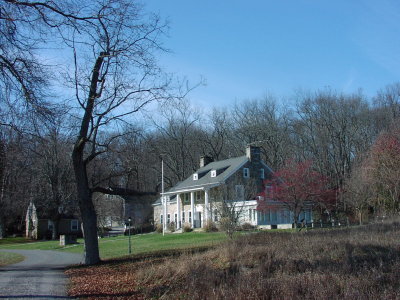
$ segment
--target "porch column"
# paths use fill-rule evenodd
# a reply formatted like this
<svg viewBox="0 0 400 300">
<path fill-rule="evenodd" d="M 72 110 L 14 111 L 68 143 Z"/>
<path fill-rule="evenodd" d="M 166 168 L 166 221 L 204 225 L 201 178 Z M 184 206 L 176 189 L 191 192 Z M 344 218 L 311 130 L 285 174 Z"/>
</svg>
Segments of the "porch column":
<svg viewBox="0 0 400 300">
<path fill-rule="evenodd" d="M 177 221 L 176 228 L 178 229 L 182 227 L 181 224 L 181 199 L 180 195 L 182 194 L 178 194 L 176 195 L 177 203 Z"/>
<path fill-rule="evenodd" d="M 194 192 L 192 192 L 190 193 L 191 207 L 191 228 L 195 228 L 195 224 L 194 220 L 195 216 L 195 209 Z"/>
<path fill-rule="evenodd" d="M 205 201 L 204 214 L 204 218 L 203 227 L 205 227 L 205 226 L 209 221 L 209 189 L 205 189 Z"/>
<path fill-rule="evenodd" d="M 164 209 L 163 216 L 164 214 L 163 221 L 164 231 L 168 230 L 167 229 L 167 196 L 163 196 L 164 205 Z"/>
</svg>

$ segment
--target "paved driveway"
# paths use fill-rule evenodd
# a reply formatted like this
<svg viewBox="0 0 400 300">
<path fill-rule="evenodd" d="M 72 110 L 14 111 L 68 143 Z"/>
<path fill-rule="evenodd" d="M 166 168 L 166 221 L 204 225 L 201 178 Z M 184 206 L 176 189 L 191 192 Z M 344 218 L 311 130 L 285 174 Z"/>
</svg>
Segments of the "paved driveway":
<svg viewBox="0 0 400 300">
<path fill-rule="evenodd" d="M 67 278 L 63 272 L 65 267 L 72 264 L 79 264 L 82 260 L 82 254 L 67 253 L 58 251 L 28 250 L 2 250 L 0 251 L 18 253 L 25 256 L 25 260 L 16 264 L 0 267 L 0 299 L 71 299 L 66 296 L 67 288 L 66 290 Z"/>
</svg>

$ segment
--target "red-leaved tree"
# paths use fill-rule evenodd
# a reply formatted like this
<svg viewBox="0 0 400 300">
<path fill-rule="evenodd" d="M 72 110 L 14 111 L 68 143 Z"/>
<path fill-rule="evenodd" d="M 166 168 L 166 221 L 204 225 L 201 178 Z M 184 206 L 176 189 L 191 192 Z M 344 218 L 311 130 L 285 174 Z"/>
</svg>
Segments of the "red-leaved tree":
<svg viewBox="0 0 400 300">
<path fill-rule="evenodd" d="M 258 210 L 263 211 L 276 207 L 277 203 L 290 211 L 293 218 L 293 222 L 296 226 L 300 214 L 304 209 L 313 205 L 318 204 L 327 207 L 334 201 L 334 191 L 328 188 L 328 178 L 313 169 L 311 161 L 296 162 L 295 160 L 290 160 L 286 162 L 285 167 L 275 172 L 271 179 L 264 180 L 265 190 L 261 195 L 263 199 L 258 200 Z"/>
</svg>

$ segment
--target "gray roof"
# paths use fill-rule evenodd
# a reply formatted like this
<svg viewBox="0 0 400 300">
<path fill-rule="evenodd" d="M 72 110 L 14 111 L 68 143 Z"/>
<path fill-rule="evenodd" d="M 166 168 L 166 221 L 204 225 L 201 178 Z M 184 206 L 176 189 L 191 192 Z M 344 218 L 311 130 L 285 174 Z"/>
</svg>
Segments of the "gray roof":
<svg viewBox="0 0 400 300">
<path fill-rule="evenodd" d="M 203 167 L 199 169 L 189 177 L 183 181 L 180 182 L 170 189 L 166 193 L 178 192 L 179 191 L 204 187 L 210 185 L 222 183 L 227 179 L 247 162 L 248 162 L 247 156 L 240 156 L 242 157 L 237 157 L 210 163 Z M 216 169 L 216 177 L 211 177 L 211 171 Z M 198 180 L 193 180 L 193 174 L 198 173 Z"/>
</svg>

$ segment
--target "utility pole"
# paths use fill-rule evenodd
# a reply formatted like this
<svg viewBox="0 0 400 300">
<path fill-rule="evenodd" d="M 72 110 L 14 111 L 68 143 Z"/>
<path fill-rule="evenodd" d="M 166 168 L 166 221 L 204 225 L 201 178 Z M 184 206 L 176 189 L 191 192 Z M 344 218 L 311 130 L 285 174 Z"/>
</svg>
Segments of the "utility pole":
<svg viewBox="0 0 400 300">
<path fill-rule="evenodd" d="M 161 186 L 162 186 L 161 200 L 163 207 L 163 225 L 162 223 L 163 231 L 163 236 L 165 235 L 165 231 L 166 217 L 167 219 L 166 212 L 166 200 L 164 194 L 164 168 L 163 157 L 162 160 L 162 164 L 161 168 L 162 174 Z"/>
</svg>

